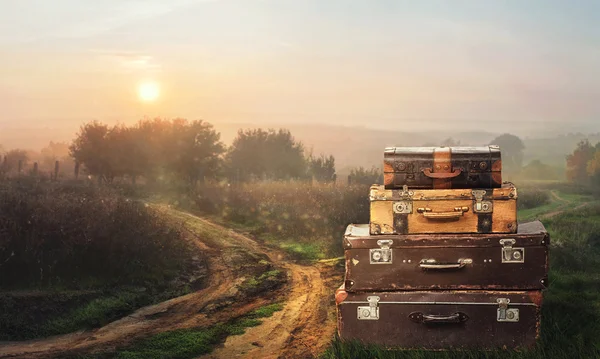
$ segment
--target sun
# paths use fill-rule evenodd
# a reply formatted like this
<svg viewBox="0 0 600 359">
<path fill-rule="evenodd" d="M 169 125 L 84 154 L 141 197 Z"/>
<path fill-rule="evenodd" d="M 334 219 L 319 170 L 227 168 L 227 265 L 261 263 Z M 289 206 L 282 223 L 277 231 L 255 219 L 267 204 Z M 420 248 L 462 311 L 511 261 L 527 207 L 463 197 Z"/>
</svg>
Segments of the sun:
<svg viewBox="0 0 600 359">
<path fill-rule="evenodd" d="M 153 102 L 157 100 L 160 94 L 160 90 L 159 85 L 155 82 L 151 82 L 150 81 L 141 83 L 138 87 L 138 96 L 141 101 L 146 102 Z"/>
</svg>

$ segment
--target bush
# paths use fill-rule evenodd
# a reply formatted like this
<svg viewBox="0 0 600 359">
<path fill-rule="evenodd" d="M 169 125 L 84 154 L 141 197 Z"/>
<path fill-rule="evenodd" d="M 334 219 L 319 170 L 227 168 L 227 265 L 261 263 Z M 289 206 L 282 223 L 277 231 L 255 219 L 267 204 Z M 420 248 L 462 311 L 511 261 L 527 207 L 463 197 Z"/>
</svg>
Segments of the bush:
<svg viewBox="0 0 600 359">
<path fill-rule="evenodd" d="M 187 256 L 187 244 L 182 240 L 181 233 L 167 225 L 162 219 L 139 202 L 131 201 L 108 189 L 91 186 L 81 183 L 46 183 L 24 178 L 0 183 L 0 288 L 39 286 L 83 287 L 87 285 L 138 284 L 162 282 L 175 274 Z"/>
<path fill-rule="evenodd" d="M 519 209 L 528 209 L 542 206 L 546 204 L 550 203 L 550 196 L 549 191 L 537 189 L 531 187 L 520 189 L 518 196 L 517 204 Z"/>
<path fill-rule="evenodd" d="M 344 186 L 337 186 L 322 184 L 309 184 L 301 182 L 261 182 L 235 186 L 215 186 L 202 188 L 197 196 L 197 208 L 222 216 L 226 220 L 254 227 L 253 234 L 270 234 L 270 237 L 289 238 L 307 243 L 317 243 L 330 254 L 337 255 L 342 253 L 341 239 L 347 225 L 351 223 L 369 223 L 369 214 L 368 185 Z"/>
</svg>

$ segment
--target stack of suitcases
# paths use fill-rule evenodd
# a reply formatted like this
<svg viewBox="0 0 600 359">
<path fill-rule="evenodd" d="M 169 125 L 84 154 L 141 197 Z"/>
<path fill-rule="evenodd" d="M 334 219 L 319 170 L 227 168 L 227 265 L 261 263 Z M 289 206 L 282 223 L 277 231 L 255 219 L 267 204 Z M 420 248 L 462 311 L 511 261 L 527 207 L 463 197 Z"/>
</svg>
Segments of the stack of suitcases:
<svg viewBox="0 0 600 359">
<path fill-rule="evenodd" d="M 480 147 L 400 147 L 386 148 L 384 155 L 384 185 L 373 185 L 370 189 L 370 224 L 352 224 L 347 227 L 343 243 L 346 262 L 345 281 L 335 294 L 338 317 L 338 335 L 344 340 L 355 340 L 391 348 L 442 349 L 482 349 L 532 347 L 539 336 L 542 292 L 547 285 L 549 235 L 540 221 L 517 224 L 517 190 L 512 183 L 502 182 L 500 149 L 496 146 Z"/>
</svg>

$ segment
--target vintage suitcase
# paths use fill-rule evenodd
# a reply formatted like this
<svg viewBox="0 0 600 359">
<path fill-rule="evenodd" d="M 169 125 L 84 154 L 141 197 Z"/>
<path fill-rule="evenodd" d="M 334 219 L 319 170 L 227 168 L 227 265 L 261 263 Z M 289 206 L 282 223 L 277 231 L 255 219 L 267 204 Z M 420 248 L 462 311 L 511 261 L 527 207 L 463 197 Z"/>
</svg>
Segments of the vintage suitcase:
<svg viewBox="0 0 600 359">
<path fill-rule="evenodd" d="M 501 163 L 501 152 L 499 146 L 485 146 L 483 147 L 387 147 L 384 152 L 384 184 L 386 189 L 402 188 L 406 184 L 409 188 L 420 189 L 478 188 L 497 188 L 502 186 Z"/>
<path fill-rule="evenodd" d="M 349 225 L 345 233 L 344 244 L 346 264 L 345 287 L 347 291 L 379 291 L 457 289 L 530 290 L 547 288 L 549 234 L 540 221 L 520 224 L 517 234 L 471 234 L 369 235 L 368 225 Z"/>
<path fill-rule="evenodd" d="M 532 347 L 539 336 L 542 295 L 541 291 L 421 291 L 371 292 L 349 293 L 342 287 L 336 291 L 336 298 L 338 322 L 338 334 L 342 340 L 356 340 L 369 344 L 375 344 L 389 348 L 434 349 L 472 349 L 525 348 Z"/>
<path fill-rule="evenodd" d="M 431 233 L 515 233 L 517 229 L 517 191 L 513 183 L 504 183 L 501 188 L 485 189 L 468 189 L 412 190 L 406 187 L 401 190 L 395 190 L 386 189 L 380 185 L 373 185 L 370 189 L 370 234 L 408 234 Z"/>
</svg>

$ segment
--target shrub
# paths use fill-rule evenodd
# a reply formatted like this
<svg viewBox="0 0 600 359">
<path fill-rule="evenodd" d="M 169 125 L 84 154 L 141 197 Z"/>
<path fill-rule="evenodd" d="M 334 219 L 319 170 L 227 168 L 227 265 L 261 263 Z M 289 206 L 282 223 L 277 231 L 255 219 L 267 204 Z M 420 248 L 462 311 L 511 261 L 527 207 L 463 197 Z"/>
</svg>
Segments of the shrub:
<svg viewBox="0 0 600 359">
<path fill-rule="evenodd" d="M 523 188 L 519 191 L 518 196 L 517 204 L 519 209 L 528 209 L 538 207 L 550 203 L 550 196 L 549 191 L 537 189 L 532 187 Z"/>
<path fill-rule="evenodd" d="M 159 282 L 168 278 L 177 271 L 187 254 L 186 245 L 178 231 L 169 226 L 155 213 L 147 208 L 142 203 L 129 200 L 106 188 L 99 188 L 81 183 L 46 183 L 23 178 L 18 180 L 0 182 L 0 288 L 36 285 L 58 285 L 68 287 L 78 287 L 87 284 L 142 284 L 146 281 Z"/>
</svg>

